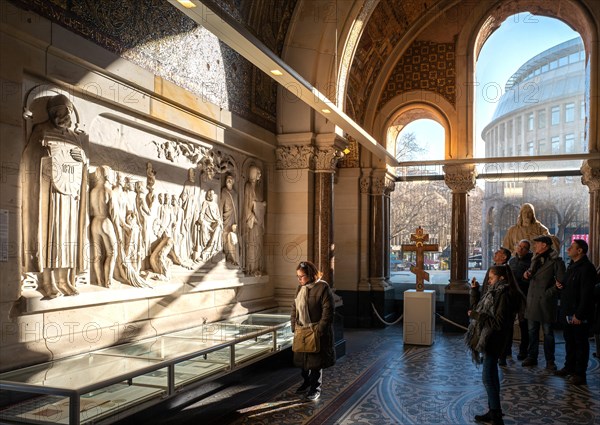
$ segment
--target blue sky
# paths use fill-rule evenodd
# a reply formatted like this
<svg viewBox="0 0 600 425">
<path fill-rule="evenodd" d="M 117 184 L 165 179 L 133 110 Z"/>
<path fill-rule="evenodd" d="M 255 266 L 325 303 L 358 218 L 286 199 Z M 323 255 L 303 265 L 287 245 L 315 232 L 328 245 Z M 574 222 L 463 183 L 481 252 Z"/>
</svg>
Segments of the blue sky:
<svg viewBox="0 0 600 425">
<path fill-rule="evenodd" d="M 488 39 L 481 50 L 477 65 L 476 72 L 478 85 L 476 89 L 476 122 L 475 135 L 478 141 L 477 146 L 476 157 L 484 157 L 484 147 L 480 135 L 481 131 L 490 120 L 507 81 L 527 60 L 551 47 L 579 35 L 560 20 L 522 13 L 508 18 Z M 429 159 L 443 159 L 443 131 L 439 125 L 429 120 L 420 120 L 407 126 L 403 131 L 415 132 L 418 142 L 426 145 L 430 152 L 423 157 Z"/>
</svg>

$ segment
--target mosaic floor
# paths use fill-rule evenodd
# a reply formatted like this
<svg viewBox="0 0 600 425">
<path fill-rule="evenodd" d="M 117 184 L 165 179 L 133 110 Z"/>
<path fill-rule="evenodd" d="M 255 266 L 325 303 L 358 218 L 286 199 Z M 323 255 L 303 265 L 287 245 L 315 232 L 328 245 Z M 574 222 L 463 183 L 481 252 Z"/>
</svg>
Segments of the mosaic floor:
<svg viewBox="0 0 600 425">
<path fill-rule="evenodd" d="M 333 367 L 324 371 L 323 392 L 319 400 L 311 403 L 293 393 L 300 382 L 298 370 L 287 366 L 274 365 L 244 378 L 240 382 L 176 412 L 168 412 L 145 419 L 145 423 L 168 424 L 271 424 L 275 425 L 290 424 L 388 425 L 473 424 L 473 415 L 486 411 L 487 401 L 481 379 L 481 370 L 472 363 L 462 343 L 462 334 L 437 333 L 433 346 L 404 346 L 401 326 L 397 325 L 385 329 L 373 330 L 346 330 L 347 354 Z M 591 357 L 588 372 L 588 386 L 576 387 L 543 369 L 544 361 L 538 367 L 524 368 L 515 360 L 508 359 L 508 367 L 501 368 L 501 395 L 506 424 L 600 424 L 600 367 L 598 359 Z M 557 364 L 562 367 L 564 359 L 564 345 L 561 341 L 562 331 L 557 331 Z"/>
</svg>

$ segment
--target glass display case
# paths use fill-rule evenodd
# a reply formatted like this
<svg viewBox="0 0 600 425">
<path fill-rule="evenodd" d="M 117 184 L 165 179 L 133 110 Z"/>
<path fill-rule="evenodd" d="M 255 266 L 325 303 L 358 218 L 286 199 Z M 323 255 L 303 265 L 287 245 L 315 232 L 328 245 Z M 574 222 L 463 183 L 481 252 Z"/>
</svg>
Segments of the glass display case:
<svg viewBox="0 0 600 425">
<path fill-rule="evenodd" d="M 8 423 L 57 424 L 109 423 L 160 402 L 182 390 L 186 385 L 211 380 L 290 346 L 292 338 L 289 316 L 275 311 L 255 313 L 232 318 L 225 321 L 206 324 L 156 337 L 101 349 L 86 354 L 58 360 L 0 374 L 0 421 Z"/>
</svg>

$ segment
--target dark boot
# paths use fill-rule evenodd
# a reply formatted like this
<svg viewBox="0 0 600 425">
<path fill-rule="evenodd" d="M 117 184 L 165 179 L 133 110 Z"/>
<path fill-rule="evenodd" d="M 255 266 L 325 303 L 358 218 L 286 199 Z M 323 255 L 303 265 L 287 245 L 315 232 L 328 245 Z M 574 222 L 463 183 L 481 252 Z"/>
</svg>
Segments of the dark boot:
<svg viewBox="0 0 600 425">
<path fill-rule="evenodd" d="M 489 422 L 493 425 L 504 425 L 503 416 L 501 409 L 493 409 L 491 411 L 490 409 L 491 418 L 491 422 Z"/>
<path fill-rule="evenodd" d="M 488 411 L 488 412 L 482 415 L 475 415 L 474 420 L 478 422 L 484 422 L 489 423 L 492 419 L 491 411 Z"/>
</svg>

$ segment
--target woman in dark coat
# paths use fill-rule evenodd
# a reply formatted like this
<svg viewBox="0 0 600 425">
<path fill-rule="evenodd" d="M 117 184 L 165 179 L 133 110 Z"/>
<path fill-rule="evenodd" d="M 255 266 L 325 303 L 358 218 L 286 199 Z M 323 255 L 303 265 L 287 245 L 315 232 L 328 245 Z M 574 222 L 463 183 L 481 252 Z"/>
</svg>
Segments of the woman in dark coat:
<svg viewBox="0 0 600 425">
<path fill-rule="evenodd" d="M 307 399 L 312 400 L 317 400 L 321 394 L 322 374 L 322 369 L 335 365 L 335 356 L 333 332 L 333 322 L 334 306 L 333 293 L 327 282 L 320 279 L 322 275 L 311 261 L 300 262 L 296 269 L 296 273 L 299 284 L 296 291 L 296 297 L 292 305 L 291 320 L 292 332 L 298 326 L 307 326 L 316 324 L 320 338 L 320 351 L 315 353 L 294 352 L 294 364 L 302 369 L 301 375 L 304 380 L 302 385 L 297 389 L 296 393 L 303 393 L 308 390 Z"/>
<path fill-rule="evenodd" d="M 500 382 L 498 372 L 498 358 L 503 352 L 510 334 L 510 329 L 513 325 L 515 315 L 525 307 L 525 298 L 516 283 L 512 272 L 508 266 L 503 265 L 489 267 L 489 288 L 479 300 L 480 293 L 477 282 L 473 280 L 471 290 L 471 305 L 475 305 L 474 309 L 468 311 L 471 321 L 465 340 L 471 350 L 475 363 L 483 363 L 482 374 L 482 380 L 487 392 L 489 411 L 482 415 L 476 415 L 475 420 L 479 422 L 486 422 L 495 425 L 504 425 L 500 401 Z"/>
<path fill-rule="evenodd" d="M 595 342 L 596 350 L 593 354 L 593 357 L 600 358 L 600 265 L 596 268 L 597 275 L 596 284 L 594 289 L 595 311 L 594 321 L 592 327 L 593 333 L 595 338 Z"/>
</svg>

